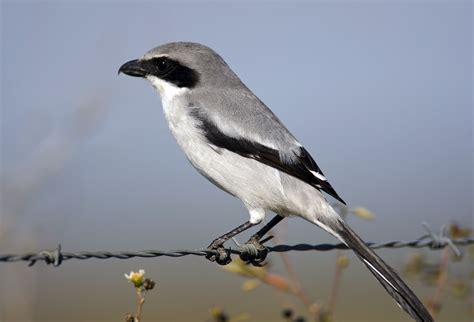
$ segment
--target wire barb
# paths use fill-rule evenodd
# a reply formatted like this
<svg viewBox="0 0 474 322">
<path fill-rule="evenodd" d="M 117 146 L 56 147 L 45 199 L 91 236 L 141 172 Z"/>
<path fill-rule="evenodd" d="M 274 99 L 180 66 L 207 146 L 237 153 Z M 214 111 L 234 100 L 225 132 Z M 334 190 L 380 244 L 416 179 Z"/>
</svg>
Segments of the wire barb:
<svg viewBox="0 0 474 322">
<path fill-rule="evenodd" d="M 44 260 L 47 265 L 51 264 L 55 267 L 59 266 L 62 262 L 61 244 L 58 244 L 57 248 L 55 250 L 51 251 L 44 250 L 39 252 L 37 256 L 33 256 L 30 260 L 30 264 L 29 262 L 28 266 L 33 266 L 36 262 L 39 258 L 40 259 Z"/>
<path fill-rule="evenodd" d="M 453 240 L 448 237 L 448 230 L 446 225 L 441 226 L 439 233 L 437 234 L 434 233 L 426 222 L 421 223 L 425 229 L 428 233 L 428 237 L 432 239 L 432 244 L 431 248 L 434 249 L 438 249 L 443 248 L 447 246 L 449 246 L 453 252 L 458 258 L 462 256 L 462 254 L 458 247 L 454 244 Z"/>
<path fill-rule="evenodd" d="M 85 252 L 62 252 L 60 244 L 56 249 L 51 251 L 44 250 L 37 253 L 28 253 L 20 255 L 10 254 L 0 255 L 0 262 L 4 262 L 9 263 L 23 261 L 29 262 L 29 266 L 33 266 L 38 261 L 43 261 L 47 264 L 51 264 L 56 267 L 60 265 L 65 261 L 70 259 L 85 260 L 93 258 L 98 259 L 108 259 L 113 258 L 117 259 L 144 258 L 152 258 L 164 256 L 176 258 L 191 255 L 202 257 L 208 255 L 217 254 L 217 251 L 205 249 L 189 250 L 177 250 L 167 251 L 155 250 L 131 251 L 123 251 L 111 252 L 107 251 Z M 402 248 L 423 248 L 440 249 L 449 246 L 456 255 L 460 256 L 461 252 L 457 246 L 465 246 L 474 244 L 474 237 L 452 240 L 446 236 L 446 228 L 442 227 L 439 234 L 434 234 L 425 223 L 424 226 L 428 231 L 428 235 L 425 235 L 414 241 L 388 241 L 380 243 L 367 243 L 373 249 L 389 248 L 393 249 Z M 285 245 L 278 245 L 270 247 L 265 247 L 268 253 L 277 252 L 300 251 L 331 251 L 337 249 L 348 249 L 346 245 L 340 243 L 338 244 L 323 244 L 313 245 L 307 244 Z M 254 251 L 244 247 L 237 249 L 225 249 L 229 254 L 250 256 Z"/>
</svg>

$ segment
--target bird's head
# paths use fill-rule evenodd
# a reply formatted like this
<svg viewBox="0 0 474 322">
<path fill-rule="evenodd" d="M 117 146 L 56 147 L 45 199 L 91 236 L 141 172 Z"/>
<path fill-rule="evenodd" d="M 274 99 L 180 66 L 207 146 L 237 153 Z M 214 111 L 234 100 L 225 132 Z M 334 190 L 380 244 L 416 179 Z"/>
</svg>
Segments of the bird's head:
<svg viewBox="0 0 474 322">
<path fill-rule="evenodd" d="M 146 52 L 142 58 L 132 60 L 122 65 L 118 72 L 131 76 L 145 78 L 150 81 L 153 86 L 159 93 L 164 100 L 177 91 L 183 91 L 196 89 L 207 86 L 222 86 L 236 84 L 241 82 L 219 55 L 209 47 L 197 43 L 185 42 L 175 42 L 162 45 Z"/>
</svg>

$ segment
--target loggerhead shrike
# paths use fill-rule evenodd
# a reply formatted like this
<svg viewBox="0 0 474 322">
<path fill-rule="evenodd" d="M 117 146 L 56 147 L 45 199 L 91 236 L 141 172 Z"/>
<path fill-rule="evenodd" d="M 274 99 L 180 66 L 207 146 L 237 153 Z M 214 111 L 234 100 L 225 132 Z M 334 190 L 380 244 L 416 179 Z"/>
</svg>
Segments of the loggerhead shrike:
<svg viewBox="0 0 474 322">
<path fill-rule="evenodd" d="M 223 242 L 262 221 L 267 211 L 272 211 L 277 214 L 252 240 L 256 241 L 285 216 L 297 215 L 327 231 L 352 249 L 391 296 L 416 321 L 433 321 L 428 311 L 417 297 L 395 272 L 373 251 L 364 242 L 341 218 L 324 197 L 322 191 L 344 203 L 309 153 L 264 103 L 248 89 L 220 56 L 210 48 L 197 43 L 177 42 L 162 45 L 147 52 L 142 58 L 130 61 L 121 66 L 119 71 L 131 76 L 146 78 L 161 96 L 163 109 L 171 131 L 192 165 L 211 182 L 242 201 L 250 214 L 250 220 L 213 241 L 208 248 L 223 251 Z M 211 260 L 228 262 L 210 255 Z"/>
</svg>

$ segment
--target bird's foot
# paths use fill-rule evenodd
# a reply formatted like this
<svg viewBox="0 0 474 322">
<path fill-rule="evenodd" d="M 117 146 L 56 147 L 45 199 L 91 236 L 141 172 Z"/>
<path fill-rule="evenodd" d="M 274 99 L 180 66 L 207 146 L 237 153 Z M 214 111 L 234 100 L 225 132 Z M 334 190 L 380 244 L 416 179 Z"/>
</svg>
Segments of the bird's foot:
<svg viewBox="0 0 474 322">
<path fill-rule="evenodd" d="M 226 249 L 223 247 L 223 243 L 220 239 L 216 239 L 207 247 L 207 251 L 213 251 L 209 253 L 204 257 L 209 260 L 213 262 L 215 262 L 214 261 L 220 265 L 226 265 L 230 263 L 232 261 L 231 256 L 230 249 Z"/>
<path fill-rule="evenodd" d="M 266 258 L 268 253 L 268 249 L 260 242 L 259 238 L 251 237 L 245 244 L 241 246 L 241 252 L 240 256 L 241 260 L 247 264 L 251 264 L 258 267 L 264 266 L 267 262 L 264 262 Z"/>
</svg>

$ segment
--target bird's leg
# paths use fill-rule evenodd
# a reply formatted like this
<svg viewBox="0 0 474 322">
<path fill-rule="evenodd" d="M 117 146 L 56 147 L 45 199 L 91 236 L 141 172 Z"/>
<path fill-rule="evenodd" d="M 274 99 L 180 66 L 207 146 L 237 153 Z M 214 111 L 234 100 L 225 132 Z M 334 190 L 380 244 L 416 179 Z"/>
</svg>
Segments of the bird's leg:
<svg viewBox="0 0 474 322">
<path fill-rule="evenodd" d="M 217 238 L 208 246 L 207 250 L 216 250 L 219 254 L 210 254 L 206 255 L 206 258 L 212 261 L 216 261 L 218 264 L 223 265 L 229 264 L 231 260 L 230 256 L 230 252 L 224 249 L 223 245 L 226 241 L 240 233 L 256 225 L 257 224 L 248 221 L 243 224 L 221 236 Z"/>
<path fill-rule="evenodd" d="M 285 218 L 284 217 L 279 215 L 276 215 L 276 216 L 256 233 L 250 237 L 246 244 L 249 243 L 259 243 L 259 242 L 265 234 L 269 231 L 281 221 Z"/>
<path fill-rule="evenodd" d="M 268 252 L 267 248 L 260 243 L 260 241 L 264 235 L 280 222 L 285 217 L 277 215 L 256 233 L 250 237 L 250 239 L 243 246 L 251 246 L 254 250 L 250 252 L 248 247 L 246 252 L 241 253 L 240 257 L 244 262 L 253 264 L 255 266 L 261 266 L 266 257 Z"/>
</svg>

